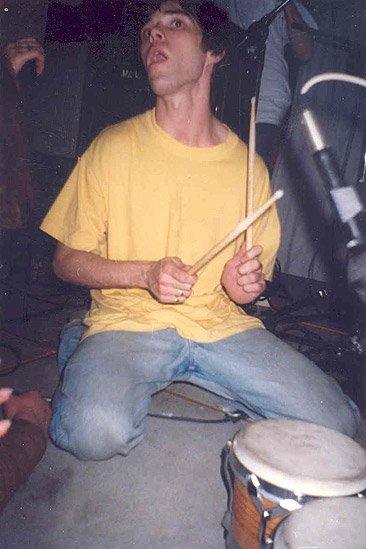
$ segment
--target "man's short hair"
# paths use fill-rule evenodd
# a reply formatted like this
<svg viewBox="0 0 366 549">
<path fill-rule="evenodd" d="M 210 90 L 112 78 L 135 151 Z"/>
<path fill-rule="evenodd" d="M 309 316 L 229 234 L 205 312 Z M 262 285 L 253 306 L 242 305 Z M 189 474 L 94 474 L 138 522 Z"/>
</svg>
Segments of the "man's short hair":
<svg viewBox="0 0 366 549">
<path fill-rule="evenodd" d="M 205 52 L 210 51 L 217 54 L 225 53 L 229 47 L 230 23 L 226 12 L 210 0 L 177 0 L 184 13 L 185 13 L 197 22 L 202 32 L 202 47 Z M 140 29 L 149 21 L 154 13 L 160 9 L 161 5 L 167 2 L 167 0 L 151 0 L 138 4 L 138 25 Z"/>
</svg>

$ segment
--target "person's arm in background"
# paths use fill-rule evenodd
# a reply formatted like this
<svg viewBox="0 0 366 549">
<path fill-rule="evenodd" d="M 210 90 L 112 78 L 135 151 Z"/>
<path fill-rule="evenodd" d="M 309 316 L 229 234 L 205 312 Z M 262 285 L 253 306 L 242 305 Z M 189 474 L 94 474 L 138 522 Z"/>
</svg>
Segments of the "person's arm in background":
<svg viewBox="0 0 366 549">
<path fill-rule="evenodd" d="M 51 417 L 50 405 L 45 401 L 37 391 L 29 391 L 18 396 L 13 394 L 10 388 L 0 389 L 0 403 L 3 407 L 3 413 L 4 419 L 0 423 L 0 513 L 13 494 L 26 479 L 41 459 L 46 449 L 48 425 Z"/>
<path fill-rule="evenodd" d="M 307 61 L 311 59 L 314 49 L 314 40 L 311 33 L 293 28 L 292 24 L 299 24 L 306 27 L 308 26 L 294 3 L 290 2 L 285 8 L 285 16 L 288 28 L 288 33 L 291 45 L 295 55 L 300 61 Z"/>
</svg>

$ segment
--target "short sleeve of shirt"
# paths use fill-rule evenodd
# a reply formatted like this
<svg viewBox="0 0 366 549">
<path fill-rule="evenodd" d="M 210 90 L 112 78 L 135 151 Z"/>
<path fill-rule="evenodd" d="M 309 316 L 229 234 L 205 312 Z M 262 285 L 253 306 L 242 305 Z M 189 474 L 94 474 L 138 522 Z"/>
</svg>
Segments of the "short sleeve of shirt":
<svg viewBox="0 0 366 549">
<path fill-rule="evenodd" d="M 302 2 L 295 2 L 297 10 L 298 10 L 305 23 L 310 27 L 314 29 L 318 29 L 318 27 L 317 23 L 310 13 L 309 12 L 301 3 Z"/>
<path fill-rule="evenodd" d="M 89 150 L 81 157 L 41 225 L 41 229 L 63 244 L 74 249 L 101 254 L 106 235 L 107 201 L 99 180 L 92 167 L 93 161 L 93 153 Z"/>
</svg>

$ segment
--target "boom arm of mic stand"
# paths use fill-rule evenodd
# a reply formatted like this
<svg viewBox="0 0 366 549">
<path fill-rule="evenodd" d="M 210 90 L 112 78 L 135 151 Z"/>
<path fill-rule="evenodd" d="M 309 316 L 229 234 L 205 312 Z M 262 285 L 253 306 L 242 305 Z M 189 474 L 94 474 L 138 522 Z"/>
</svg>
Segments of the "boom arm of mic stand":
<svg viewBox="0 0 366 549">
<path fill-rule="evenodd" d="M 242 47 L 244 44 L 248 46 L 250 42 L 253 45 L 257 45 L 258 42 L 262 43 L 263 42 L 265 43 L 268 37 L 269 29 L 270 25 L 281 11 L 285 8 L 288 3 L 293 0 L 284 0 L 280 5 L 270 12 L 266 14 L 260 19 L 254 22 L 250 25 L 246 31 L 244 39 L 236 47 Z"/>
<path fill-rule="evenodd" d="M 268 26 L 286 6 L 291 0 L 284 0 L 281 4 L 274 9 L 263 17 L 262 20 L 266 20 L 265 21 Z"/>
</svg>

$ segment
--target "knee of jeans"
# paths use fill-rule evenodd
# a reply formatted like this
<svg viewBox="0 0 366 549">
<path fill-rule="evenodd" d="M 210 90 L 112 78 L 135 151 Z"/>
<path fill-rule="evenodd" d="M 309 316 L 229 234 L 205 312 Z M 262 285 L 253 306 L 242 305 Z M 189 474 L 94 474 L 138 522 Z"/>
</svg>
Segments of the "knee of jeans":
<svg viewBox="0 0 366 549">
<path fill-rule="evenodd" d="M 321 407 L 320 410 L 314 408 L 315 415 L 310 420 L 329 428 L 337 431 L 351 438 L 356 438 L 360 422 L 360 413 L 358 407 L 351 399 L 344 395 L 341 401 L 337 401 L 337 406 Z"/>
<path fill-rule="evenodd" d="M 142 432 L 133 427 L 132 421 L 122 417 L 117 417 L 109 411 L 95 406 L 86 406 L 78 410 L 77 414 L 66 413 L 60 418 L 55 415 L 52 419 L 50 427 L 50 435 L 56 445 L 71 453 L 80 460 L 106 460 L 118 454 L 127 455 L 130 449 L 138 443 L 142 436 Z"/>
<path fill-rule="evenodd" d="M 356 437 L 360 423 L 361 416 L 359 410 L 357 406 L 350 398 L 346 396 L 345 401 L 344 407 L 338 411 L 337 418 L 336 416 L 337 425 L 335 428 L 344 434 L 352 438 Z"/>
</svg>

